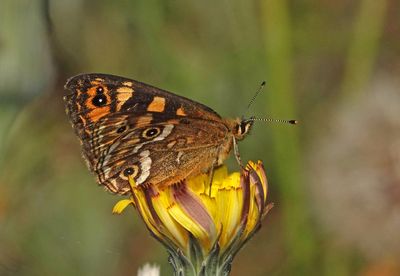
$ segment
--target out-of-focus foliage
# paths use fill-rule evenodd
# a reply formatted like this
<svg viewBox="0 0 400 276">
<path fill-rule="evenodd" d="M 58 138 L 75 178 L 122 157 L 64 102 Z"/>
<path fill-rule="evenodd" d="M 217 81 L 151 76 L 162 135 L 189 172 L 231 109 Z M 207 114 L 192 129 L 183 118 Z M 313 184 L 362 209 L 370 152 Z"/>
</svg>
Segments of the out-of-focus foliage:
<svg viewBox="0 0 400 276">
<path fill-rule="evenodd" d="M 64 83 L 67 78 L 80 72 L 99 72 L 122 75 L 155 85 L 206 104 L 225 116 L 241 116 L 261 81 L 265 79 L 268 85 L 247 113 L 260 117 L 295 118 L 302 122 L 298 127 L 257 123 L 250 137 L 239 144 L 242 159 L 262 159 L 267 169 L 271 189 L 270 198 L 276 204 L 260 232 L 235 259 L 231 275 L 399 275 L 400 244 L 398 239 L 400 195 L 399 104 L 400 43 L 399 2 L 394 0 L 312 1 L 261 0 L 257 1 L 165 1 L 159 0 L 105 1 L 3 0 L 0 4 L 0 275 L 132 275 L 145 262 L 159 262 L 163 276 L 171 273 L 163 248 L 149 236 L 140 219 L 132 220 L 132 215 L 113 216 L 110 209 L 120 198 L 111 195 L 96 186 L 80 155 L 79 144 L 66 118 L 62 101 Z M 231 168 L 238 165 L 231 159 Z"/>
</svg>

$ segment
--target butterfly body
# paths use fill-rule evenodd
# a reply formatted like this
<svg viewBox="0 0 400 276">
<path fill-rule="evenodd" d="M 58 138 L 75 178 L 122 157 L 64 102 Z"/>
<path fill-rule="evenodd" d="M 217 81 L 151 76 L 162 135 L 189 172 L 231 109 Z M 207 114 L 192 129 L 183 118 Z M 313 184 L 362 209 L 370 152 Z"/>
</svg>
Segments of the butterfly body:
<svg viewBox="0 0 400 276">
<path fill-rule="evenodd" d="M 177 95 L 134 80 L 116 76 L 101 74 L 83 74 L 70 78 L 64 87 L 73 92 L 64 98 L 70 120 L 81 142 L 84 156 L 91 171 L 96 174 L 98 182 L 111 192 L 121 194 L 129 193 L 130 189 L 127 177 L 133 177 L 137 185 L 170 185 L 181 181 L 188 177 L 198 174 L 222 163 L 235 145 L 236 140 L 241 140 L 249 131 L 253 121 L 236 119 L 224 119 L 209 107 Z"/>
</svg>

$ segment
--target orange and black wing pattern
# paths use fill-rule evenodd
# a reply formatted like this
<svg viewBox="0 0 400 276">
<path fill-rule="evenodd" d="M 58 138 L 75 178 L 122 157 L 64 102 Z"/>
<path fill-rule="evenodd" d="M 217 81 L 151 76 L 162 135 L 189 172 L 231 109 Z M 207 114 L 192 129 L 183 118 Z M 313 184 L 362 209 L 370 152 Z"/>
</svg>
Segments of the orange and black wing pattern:
<svg viewBox="0 0 400 276">
<path fill-rule="evenodd" d="M 188 99 L 149 85 L 123 77 L 101 74 L 83 74 L 70 78 L 64 87 L 72 92 L 64 98 L 70 120 L 82 144 L 84 156 L 88 163 L 89 168 L 96 173 L 98 182 L 112 192 L 123 194 L 129 191 L 127 176 L 134 174 L 135 181 L 139 184 L 149 183 L 170 182 L 177 178 L 177 174 L 184 177 L 190 174 L 196 158 L 203 158 L 204 162 L 210 163 L 215 154 L 215 150 L 224 138 L 226 128 L 218 114 L 206 106 Z"/>
</svg>

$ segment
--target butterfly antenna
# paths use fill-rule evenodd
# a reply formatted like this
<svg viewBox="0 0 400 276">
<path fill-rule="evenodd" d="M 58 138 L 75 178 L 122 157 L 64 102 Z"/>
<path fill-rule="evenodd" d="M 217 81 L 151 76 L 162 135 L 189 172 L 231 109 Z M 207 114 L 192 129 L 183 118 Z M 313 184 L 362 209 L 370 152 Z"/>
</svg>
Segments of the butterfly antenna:
<svg viewBox="0 0 400 276">
<path fill-rule="evenodd" d="M 255 100 L 266 84 L 266 81 L 263 81 L 253 97 L 250 101 L 244 113 L 245 114 L 247 114 L 248 111 Z"/>
<path fill-rule="evenodd" d="M 248 120 L 253 121 L 258 121 L 269 122 L 280 123 L 291 124 L 295 125 L 299 123 L 299 121 L 297 120 L 290 120 L 278 119 L 264 118 L 260 118 L 252 117 Z"/>
</svg>

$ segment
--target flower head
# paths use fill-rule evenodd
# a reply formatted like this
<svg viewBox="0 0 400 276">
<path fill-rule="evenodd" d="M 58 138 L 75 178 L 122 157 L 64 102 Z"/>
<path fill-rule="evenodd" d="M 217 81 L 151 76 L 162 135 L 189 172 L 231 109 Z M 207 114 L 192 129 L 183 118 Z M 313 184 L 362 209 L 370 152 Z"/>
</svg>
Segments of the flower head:
<svg viewBox="0 0 400 276">
<path fill-rule="evenodd" d="M 267 178 L 261 161 L 257 163 L 249 162 L 246 167 L 239 173 L 228 174 L 226 167 L 221 167 L 215 171 L 212 182 L 207 174 L 202 174 L 177 184 L 165 187 L 145 186 L 136 186 L 132 178 L 130 181 L 132 189 L 132 198 L 118 202 L 114 208 L 114 213 L 121 213 L 124 208 L 131 204 L 136 208 L 148 228 L 155 238 L 165 245 L 170 254 L 170 260 L 176 272 L 181 271 L 187 273 L 183 275 L 196 275 L 203 271 L 215 275 L 225 275 L 229 273 L 232 260 L 235 255 L 260 227 L 262 219 L 271 208 L 273 204 L 266 204 L 267 194 Z"/>
</svg>

